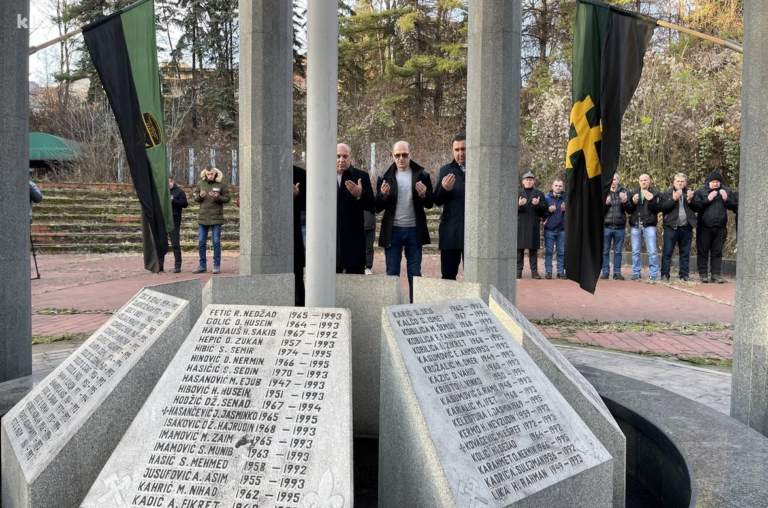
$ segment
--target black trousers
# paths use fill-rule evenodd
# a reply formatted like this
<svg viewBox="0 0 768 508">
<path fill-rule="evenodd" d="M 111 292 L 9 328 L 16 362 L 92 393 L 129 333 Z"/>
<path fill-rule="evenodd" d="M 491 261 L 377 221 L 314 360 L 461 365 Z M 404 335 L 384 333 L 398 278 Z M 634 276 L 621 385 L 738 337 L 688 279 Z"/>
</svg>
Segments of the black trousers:
<svg viewBox="0 0 768 508">
<path fill-rule="evenodd" d="M 529 265 L 532 273 L 538 273 L 538 262 L 537 253 L 538 249 L 528 249 L 529 253 Z M 522 272 L 524 264 L 524 251 L 527 249 L 517 249 L 517 271 Z"/>
<path fill-rule="evenodd" d="M 303 307 L 305 303 L 305 289 L 303 273 L 303 267 L 299 266 L 294 266 L 295 286 L 295 306 L 299 307 Z"/>
<path fill-rule="evenodd" d="M 451 280 L 456 280 L 458 273 L 460 263 L 463 261 L 463 249 L 448 249 L 440 251 L 441 261 L 441 269 L 442 279 Z"/>
<path fill-rule="evenodd" d="M 721 275 L 722 258 L 722 253 L 728 230 L 724 227 L 703 227 L 701 226 L 697 228 L 697 237 L 696 241 L 697 247 L 697 266 L 699 274 L 702 278 L 707 276 L 708 263 L 710 266 L 710 272 L 712 276 L 717 276 Z"/>
<path fill-rule="evenodd" d="M 336 269 L 336 273 L 339 274 L 343 273 L 352 274 L 364 274 L 365 272 L 365 267 L 341 267 L 337 266 Z"/>
<path fill-rule="evenodd" d="M 171 244 L 172 250 L 174 257 L 174 267 L 177 269 L 181 269 L 182 263 L 182 257 L 180 243 L 180 226 L 174 226 L 174 229 L 170 233 L 169 237 Z M 161 270 L 164 270 L 164 257 L 161 259 L 159 259 L 159 265 Z"/>
<path fill-rule="evenodd" d="M 374 255 L 374 249 L 375 229 L 365 229 L 366 247 L 366 264 L 365 268 L 371 269 L 373 267 Z"/>
</svg>

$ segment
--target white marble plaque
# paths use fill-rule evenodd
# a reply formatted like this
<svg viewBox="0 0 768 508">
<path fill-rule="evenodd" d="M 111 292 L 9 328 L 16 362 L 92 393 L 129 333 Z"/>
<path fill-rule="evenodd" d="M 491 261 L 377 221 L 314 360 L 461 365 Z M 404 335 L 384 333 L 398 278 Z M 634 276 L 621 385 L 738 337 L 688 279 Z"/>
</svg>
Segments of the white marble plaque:
<svg viewBox="0 0 768 508">
<path fill-rule="evenodd" d="M 386 313 L 426 424 L 457 506 L 504 507 L 609 460 L 610 455 L 519 345 L 479 298 L 393 307 L 387 307 Z"/>
<path fill-rule="evenodd" d="M 352 504 L 352 429 L 350 342 L 350 316 L 345 309 L 298 308 L 231 305 L 209 305 L 95 482 L 82 506 L 89 507 L 122 506 L 241 508 L 331 506 L 341 508 Z"/>
<path fill-rule="evenodd" d="M 8 413 L 2 420 L 3 458 L 3 499 L 18 506 L 61 506 L 79 502 L 157 380 L 189 329 L 187 301 L 144 288 Z M 84 487 L 71 480 L 77 477 L 88 483 Z M 182 314 L 184 322 L 176 321 Z"/>
</svg>

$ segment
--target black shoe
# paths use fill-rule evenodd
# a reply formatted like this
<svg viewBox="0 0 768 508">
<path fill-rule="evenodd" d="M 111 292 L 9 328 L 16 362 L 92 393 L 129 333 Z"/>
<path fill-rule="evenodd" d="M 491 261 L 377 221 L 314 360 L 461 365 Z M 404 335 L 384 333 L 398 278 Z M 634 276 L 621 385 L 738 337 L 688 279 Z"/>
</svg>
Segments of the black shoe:
<svg viewBox="0 0 768 508">
<path fill-rule="evenodd" d="M 522 271 L 518 271 L 517 274 L 517 279 L 522 279 Z"/>
<path fill-rule="evenodd" d="M 711 279 L 712 282 L 715 283 L 725 283 L 728 281 L 727 280 L 719 275 L 713 275 Z"/>
<path fill-rule="evenodd" d="M 205 266 L 199 265 L 192 273 L 194 274 L 203 273 L 207 272 L 207 268 Z"/>
<path fill-rule="evenodd" d="M 709 280 L 706 274 L 704 275 L 700 275 L 700 282 L 703 283 L 709 283 Z"/>
<path fill-rule="evenodd" d="M 603 280 L 608 280 L 609 278 L 609 273 L 603 272 L 600 278 Z"/>
<path fill-rule="evenodd" d="M 550 279 L 552 279 L 552 274 L 551 272 L 547 272 L 545 276 L 545 278 L 549 280 Z"/>
<path fill-rule="evenodd" d="M 566 279 L 566 277 L 564 273 L 558 273 L 557 275 L 557 279 Z"/>
<path fill-rule="evenodd" d="M 661 278 L 661 280 L 665 282 L 669 282 L 670 280 L 670 276 L 668 275 L 662 275 Z"/>
<path fill-rule="evenodd" d="M 539 272 L 532 272 L 531 277 L 533 279 L 541 280 L 541 276 L 537 273 Z"/>
<path fill-rule="evenodd" d="M 621 273 L 616 273 L 613 275 L 613 279 L 616 280 L 625 280 L 625 279 Z"/>
<path fill-rule="evenodd" d="M 173 269 L 173 273 L 179 273 L 181 272 L 181 268 L 180 267 L 176 267 Z"/>
<path fill-rule="evenodd" d="M 691 279 L 687 276 L 683 276 L 679 278 L 681 279 L 680 280 L 684 281 L 685 282 L 689 282 L 690 280 Z"/>
</svg>

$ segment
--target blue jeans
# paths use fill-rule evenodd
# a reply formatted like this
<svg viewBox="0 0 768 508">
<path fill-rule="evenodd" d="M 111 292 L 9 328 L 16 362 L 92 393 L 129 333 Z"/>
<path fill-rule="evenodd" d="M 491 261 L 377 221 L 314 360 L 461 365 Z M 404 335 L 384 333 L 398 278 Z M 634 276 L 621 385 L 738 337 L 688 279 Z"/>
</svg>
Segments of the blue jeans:
<svg viewBox="0 0 768 508">
<path fill-rule="evenodd" d="M 661 270 L 661 276 L 669 276 L 670 274 L 672 256 L 676 243 L 679 251 L 679 277 L 689 277 L 689 270 L 690 252 L 692 241 L 693 231 L 690 225 L 678 227 L 676 230 L 665 225 L 663 236 L 663 246 Z"/>
<path fill-rule="evenodd" d="M 642 239 L 641 236 L 641 229 L 637 227 L 630 227 L 632 252 L 633 270 L 633 278 L 640 276 L 641 270 L 641 259 L 642 241 L 644 240 L 649 259 L 650 277 L 653 281 L 657 278 L 659 270 L 657 250 L 657 231 L 656 226 L 642 227 Z"/>
<path fill-rule="evenodd" d="M 623 244 L 625 239 L 625 229 L 613 228 L 604 227 L 604 240 L 603 261 L 602 272 L 607 275 L 610 271 L 610 264 L 611 242 L 613 239 L 613 274 L 621 274 Z"/>
<path fill-rule="evenodd" d="M 556 249 L 557 273 L 562 275 L 564 272 L 564 256 L 565 234 L 564 230 L 557 231 L 544 228 L 545 252 L 545 269 L 546 273 L 552 273 L 552 259 L 553 249 Z"/>
<path fill-rule="evenodd" d="M 206 253 L 207 241 L 209 229 L 212 230 L 213 254 L 213 259 L 214 267 L 219 267 L 221 259 L 221 246 L 220 242 L 222 225 L 205 225 L 199 224 L 199 229 L 198 233 L 199 237 L 199 265 L 203 267 L 207 267 Z"/>
<path fill-rule="evenodd" d="M 407 261 L 407 275 L 409 286 L 410 301 L 413 302 L 413 277 L 421 277 L 422 248 L 419 242 L 417 228 L 415 227 L 401 227 L 393 226 L 391 242 L 390 246 L 385 249 L 385 254 L 386 274 L 391 275 L 400 276 L 400 269 L 403 250 Z"/>
</svg>

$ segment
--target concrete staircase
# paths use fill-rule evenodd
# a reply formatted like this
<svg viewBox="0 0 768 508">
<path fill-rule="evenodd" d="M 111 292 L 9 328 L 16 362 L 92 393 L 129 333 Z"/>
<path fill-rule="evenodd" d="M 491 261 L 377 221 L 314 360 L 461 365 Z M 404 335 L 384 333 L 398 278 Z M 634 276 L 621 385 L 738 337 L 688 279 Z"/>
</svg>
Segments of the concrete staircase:
<svg viewBox="0 0 768 508">
<path fill-rule="evenodd" d="M 34 206 L 34 219 L 32 225 L 32 239 L 39 253 L 102 253 L 141 252 L 140 205 L 132 185 L 126 184 L 96 184 L 86 185 L 66 183 L 40 183 L 39 187 L 44 196 L 43 203 Z M 230 187 L 232 200 L 225 208 L 225 223 L 222 230 L 222 249 L 226 251 L 239 251 L 239 209 L 234 205 L 239 193 L 239 187 Z M 190 204 L 182 216 L 181 242 L 183 251 L 197 251 L 197 215 L 198 205 L 190 200 Z M 432 244 L 424 247 L 425 252 L 436 253 L 440 208 L 435 207 L 427 213 Z M 193 188 L 183 186 L 189 198 Z"/>
</svg>

